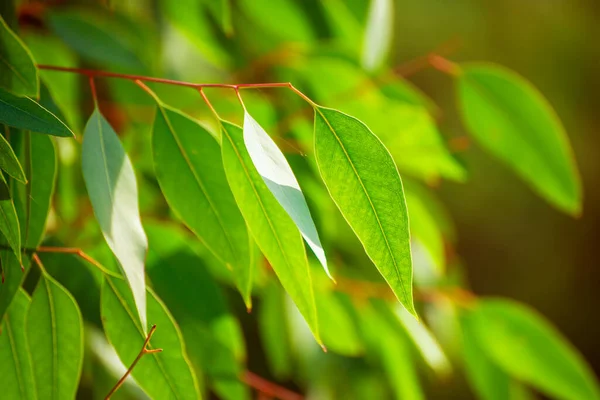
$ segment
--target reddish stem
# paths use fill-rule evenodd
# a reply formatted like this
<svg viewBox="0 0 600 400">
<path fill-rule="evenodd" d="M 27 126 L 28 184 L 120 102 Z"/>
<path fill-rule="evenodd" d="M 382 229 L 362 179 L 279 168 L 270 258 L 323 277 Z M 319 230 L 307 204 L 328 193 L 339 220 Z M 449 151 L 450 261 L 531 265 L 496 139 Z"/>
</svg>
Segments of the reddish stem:
<svg viewBox="0 0 600 400">
<path fill-rule="evenodd" d="M 304 400 L 303 396 L 284 387 L 280 386 L 261 377 L 249 371 L 246 371 L 242 379 L 246 384 L 260 392 L 262 394 L 281 400 Z"/>
</svg>

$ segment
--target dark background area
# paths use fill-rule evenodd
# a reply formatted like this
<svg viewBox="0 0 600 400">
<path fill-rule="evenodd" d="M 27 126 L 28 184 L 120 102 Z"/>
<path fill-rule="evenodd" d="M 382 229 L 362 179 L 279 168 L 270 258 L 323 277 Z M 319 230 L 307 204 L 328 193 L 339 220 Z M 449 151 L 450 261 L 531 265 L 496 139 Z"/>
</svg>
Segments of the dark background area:
<svg viewBox="0 0 600 400">
<path fill-rule="evenodd" d="M 600 35 L 600 2 L 559 0 L 485 2 L 468 0 L 452 2 L 426 0 L 417 2 L 403 2 L 397 7 L 394 64 L 422 55 L 444 42 L 456 39 L 458 47 L 448 58 L 457 61 L 491 61 L 507 66 L 525 77 L 541 90 L 556 110 L 563 122 L 573 146 L 584 187 L 583 215 L 577 220 L 556 211 L 539 198 L 506 167 L 486 154 L 474 144 L 457 155 L 469 168 L 470 178 L 466 184 L 442 183 L 439 190 L 457 225 L 458 252 L 465 266 L 470 285 L 476 294 L 506 296 L 528 303 L 553 321 L 584 355 L 599 375 L 600 371 L 599 325 L 600 305 L 600 273 L 598 262 L 600 254 L 600 190 L 598 186 L 600 169 L 598 127 L 600 123 L 598 94 L 600 87 L 600 50 L 597 39 Z M 458 118 L 451 80 L 435 71 L 427 70 L 411 76 L 412 80 L 434 99 L 444 112 L 440 120 L 440 129 L 450 136 L 460 136 L 466 133 Z"/>
</svg>

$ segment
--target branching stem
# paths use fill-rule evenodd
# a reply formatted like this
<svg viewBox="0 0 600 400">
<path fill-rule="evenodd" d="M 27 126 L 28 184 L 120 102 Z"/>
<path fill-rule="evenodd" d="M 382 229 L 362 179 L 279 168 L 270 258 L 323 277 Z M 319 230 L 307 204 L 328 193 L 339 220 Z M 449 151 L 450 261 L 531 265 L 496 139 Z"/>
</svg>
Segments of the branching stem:
<svg viewBox="0 0 600 400">
<path fill-rule="evenodd" d="M 110 391 L 104 400 L 109 400 L 112 395 L 121 387 L 136 365 L 145 354 L 150 354 L 155 353 L 162 352 L 162 349 L 148 349 L 147 347 L 156 329 L 156 325 L 153 325 L 148 334 L 144 342 L 141 350 L 130 366 L 125 373 L 121 378 Z"/>
</svg>

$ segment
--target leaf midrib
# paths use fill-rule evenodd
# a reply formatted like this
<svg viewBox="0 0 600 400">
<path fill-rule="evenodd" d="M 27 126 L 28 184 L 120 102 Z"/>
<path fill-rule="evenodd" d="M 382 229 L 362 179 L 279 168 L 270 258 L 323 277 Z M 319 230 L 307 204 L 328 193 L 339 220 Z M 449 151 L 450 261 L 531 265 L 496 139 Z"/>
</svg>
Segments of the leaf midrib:
<svg viewBox="0 0 600 400">
<path fill-rule="evenodd" d="M 10 344 L 11 352 L 15 366 L 18 384 L 19 388 L 19 392 L 21 393 L 22 398 L 26 398 L 25 393 L 26 393 L 25 388 L 21 374 L 22 370 L 20 366 L 20 362 L 17 353 L 18 352 L 14 338 L 10 322 L 10 317 L 8 313 L 5 317 L 5 325 L 8 338 Z"/>
<path fill-rule="evenodd" d="M 107 276 L 105 281 L 109 284 L 110 288 L 117 298 L 143 339 L 145 338 L 144 332 L 138 324 L 138 320 L 134 316 L 134 315 L 129 308 L 126 301 L 121 295 L 117 288 L 113 284 L 108 276 Z M 167 371 L 160 358 L 156 353 L 151 354 L 151 359 L 153 359 L 160 370 L 176 398 L 179 399 L 181 398 L 170 377 Z"/>
<path fill-rule="evenodd" d="M 32 114 L 28 111 L 22 108 L 13 105 L 4 100 L 5 99 L 0 98 L 0 102 L 13 109 L 23 113 L 31 117 L 37 121 L 45 124 L 52 123 L 36 115 Z M 60 124 L 64 125 L 64 126 L 68 132 L 71 132 L 56 116 L 46 109 L 41 105 L 32 100 L 28 97 L 23 97 L 50 114 Z M 51 127 L 47 132 L 54 132 L 51 134 L 56 134 L 57 129 L 55 127 Z M 56 121 L 51 121 L 54 122 Z"/>
<path fill-rule="evenodd" d="M 400 282 L 400 284 L 405 303 L 409 304 L 409 301 L 405 287 L 404 280 L 400 271 L 394 254 L 391 249 L 387 236 L 382 225 L 378 214 L 362 180 L 352 160 L 345 147 L 326 117 L 316 106 L 314 111 L 318 112 L 336 139 L 344 153 L 349 163 L 352 167 L 354 173 L 358 180 L 365 195 L 368 200 L 379 227 L 379 230 L 386 244 L 387 249 L 392 259 L 394 270 Z"/>
<path fill-rule="evenodd" d="M 167 116 L 163 107 L 160 104 L 159 107 L 171 134 L 177 145 L 180 152 L 192 174 L 193 175 L 198 186 L 205 197 L 209 205 L 211 210 L 215 216 L 223 233 L 227 240 L 228 245 L 237 264 L 239 262 L 236 251 L 231 238 L 228 232 L 225 228 L 225 225 L 212 200 L 205 188 L 200 178 L 193 167 L 189 158 L 178 138 L 168 116 Z M 203 241 L 206 245 L 219 260 L 224 261 L 218 253 L 204 240 Z"/>
</svg>

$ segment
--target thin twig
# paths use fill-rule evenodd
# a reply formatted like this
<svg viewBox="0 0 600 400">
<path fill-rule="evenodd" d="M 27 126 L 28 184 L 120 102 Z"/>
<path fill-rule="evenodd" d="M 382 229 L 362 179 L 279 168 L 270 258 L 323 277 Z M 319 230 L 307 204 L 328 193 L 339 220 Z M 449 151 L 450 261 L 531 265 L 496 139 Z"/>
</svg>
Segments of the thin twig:
<svg viewBox="0 0 600 400">
<path fill-rule="evenodd" d="M 115 276 L 115 274 L 107 269 L 99 262 L 86 253 L 80 248 L 61 247 L 41 246 L 34 250 L 30 249 L 23 249 L 26 251 L 32 251 L 42 253 L 55 253 L 70 254 L 78 256 L 84 260 L 91 264 L 97 268 L 103 273 L 111 276 Z"/>
<path fill-rule="evenodd" d="M 156 329 L 156 325 L 153 325 L 148 334 L 144 342 L 141 350 L 130 366 L 125 373 L 121 378 L 111 390 L 105 398 L 105 400 L 109 400 L 112 395 L 120 388 L 131 373 L 133 369 L 140 360 L 145 354 L 150 354 L 155 353 L 162 352 L 162 349 L 148 349 L 147 347 L 150 341 L 150 340 Z"/>
<path fill-rule="evenodd" d="M 267 380 L 249 371 L 246 371 L 243 376 L 243 380 L 246 384 L 255 389 L 260 393 L 281 400 L 303 400 L 304 396 Z"/>
</svg>

